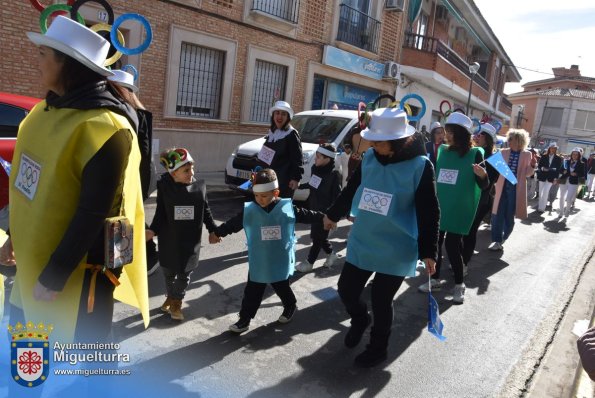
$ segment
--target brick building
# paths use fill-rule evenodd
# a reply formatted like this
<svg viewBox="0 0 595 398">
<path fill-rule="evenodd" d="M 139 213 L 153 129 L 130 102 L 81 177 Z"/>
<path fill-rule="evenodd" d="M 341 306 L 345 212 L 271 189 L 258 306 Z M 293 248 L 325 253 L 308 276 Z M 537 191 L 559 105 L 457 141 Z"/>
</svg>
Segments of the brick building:
<svg viewBox="0 0 595 398">
<path fill-rule="evenodd" d="M 568 153 L 575 147 L 582 147 L 588 155 L 595 150 L 595 78 L 582 76 L 578 65 L 571 65 L 570 68 L 558 67 L 552 69 L 554 77 L 525 83 L 522 92 L 511 94 L 509 98 L 513 105 L 512 110 L 512 116 L 515 126 L 523 128 L 531 132 L 531 144 L 542 149 L 548 146 L 552 142 L 559 144 L 561 152 Z"/>
<path fill-rule="evenodd" d="M 269 106 L 276 99 L 288 100 L 296 111 L 326 108 L 336 104 L 341 108 L 355 108 L 360 101 L 368 102 L 381 93 L 395 93 L 395 80 L 384 78 L 386 62 L 399 60 L 404 31 L 403 17 L 406 13 L 385 9 L 385 1 L 359 0 L 109 0 L 116 17 L 127 12 L 135 12 L 145 16 L 151 23 L 154 37 L 150 48 L 139 56 L 122 57 L 122 64 L 133 64 L 139 72 L 140 99 L 154 115 L 154 135 L 161 149 L 175 144 L 189 147 L 199 163 L 199 170 L 206 171 L 223 170 L 228 156 L 235 146 L 267 132 Z M 3 50 L 0 79 L 0 91 L 42 97 L 38 83 L 36 47 L 26 39 L 25 31 L 39 31 L 39 13 L 29 2 L 1 0 L 0 46 Z M 88 26 L 106 22 L 107 16 L 100 3 L 88 2 L 79 9 Z M 128 47 L 137 47 L 144 39 L 144 32 L 140 25 L 128 20 L 120 27 Z"/>
</svg>

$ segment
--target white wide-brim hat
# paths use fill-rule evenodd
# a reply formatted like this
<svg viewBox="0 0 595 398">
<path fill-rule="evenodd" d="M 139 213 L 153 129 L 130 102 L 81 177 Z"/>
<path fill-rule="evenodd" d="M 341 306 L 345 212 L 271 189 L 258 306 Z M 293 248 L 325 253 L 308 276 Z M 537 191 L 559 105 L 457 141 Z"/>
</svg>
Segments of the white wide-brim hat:
<svg viewBox="0 0 595 398">
<path fill-rule="evenodd" d="M 386 141 L 395 140 L 408 137 L 415 133 L 415 128 L 408 124 L 407 115 L 405 111 L 397 108 L 381 108 L 373 111 L 370 122 L 368 127 L 361 132 L 361 137 L 369 141 Z"/>
<path fill-rule="evenodd" d="M 138 87 L 134 85 L 134 76 L 126 71 L 120 70 L 113 70 L 113 76 L 109 76 L 107 79 L 123 87 L 130 89 L 135 93 L 139 91 Z"/>
<path fill-rule="evenodd" d="M 548 149 L 553 147 L 558 148 L 558 146 L 556 142 L 553 142 L 549 144 Z"/>
<path fill-rule="evenodd" d="M 582 153 L 582 152 L 581 148 L 577 147 L 576 147 L 572 149 L 572 152 L 578 152 L 580 156 Z"/>
<path fill-rule="evenodd" d="M 445 123 L 445 125 L 452 124 L 458 125 L 464 127 L 470 134 L 472 133 L 473 123 L 471 119 L 467 116 L 462 113 L 458 112 L 452 112 L 448 117 Z"/>
<path fill-rule="evenodd" d="M 432 123 L 430 126 L 430 131 L 431 133 L 434 129 L 438 128 L 442 128 L 442 125 L 437 121 L 433 122 Z"/>
<path fill-rule="evenodd" d="M 108 53 L 110 47 L 110 43 L 98 34 L 75 21 L 63 16 L 58 16 L 54 20 L 45 34 L 33 32 L 27 32 L 28 38 L 34 43 L 39 46 L 46 46 L 61 52 L 74 59 L 95 72 L 103 76 L 110 76 L 114 74 L 104 66 Z"/>
<path fill-rule="evenodd" d="M 272 116 L 274 111 L 279 110 L 287 112 L 289 115 L 290 119 L 292 119 L 294 115 L 294 112 L 291 107 L 289 103 L 284 101 L 276 101 L 274 105 L 269 109 L 269 116 Z"/>
<path fill-rule="evenodd" d="M 483 123 L 479 126 L 481 126 L 480 132 L 483 132 L 489 135 L 492 139 L 495 144 L 497 141 L 497 136 L 495 127 L 488 123 Z"/>
</svg>

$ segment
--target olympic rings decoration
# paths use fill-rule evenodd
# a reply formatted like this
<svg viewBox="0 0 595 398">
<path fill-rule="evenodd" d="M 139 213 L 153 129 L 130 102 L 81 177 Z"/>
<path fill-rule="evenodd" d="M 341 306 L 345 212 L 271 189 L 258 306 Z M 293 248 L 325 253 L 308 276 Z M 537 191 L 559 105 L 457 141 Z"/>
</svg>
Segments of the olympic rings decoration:
<svg viewBox="0 0 595 398">
<path fill-rule="evenodd" d="M 441 114 L 446 117 L 452 112 L 452 107 L 451 103 L 447 100 L 442 100 L 444 101 L 441 101 L 439 108 Z M 443 110 L 443 105 L 446 104 L 448 105 L 448 110 L 446 111 Z"/>
<path fill-rule="evenodd" d="M 184 148 L 178 148 L 163 154 L 160 158 L 160 163 L 168 170 L 173 169 L 176 164 L 187 159 L 188 153 Z"/>
<path fill-rule="evenodd" d="M 136 82 L 139 76 L 138 71 L 132 64 L 128 64 L 121 67 L 121 70 L 124 71 L 130 70 L 132 73 L 133 77 L 133 81 Z"/>
<path fill-rule="evenodd" d="M 471 118 L 471 119 L 473 123 L 472 128 L 473 126 L 473 125 L 477 125 L 477 128 L 475 132 L 472 132 L 472 134 L 478 134 L 481 130 L 481 121 L 477 118 Z"/>
<path fill-rule="evenodd" d="M 419 113 L 415 116 L 408 117 L 409 121 L 420 121 L 421 119 L 424 115 L 426 111 L 426 104 L 422 97 L 420 95 L 416 94 L 407 94 L 401 99 L 400 104 L 400 109 L 404 110 L 406 103 L 407 99 L 415 99 L 419 101 L 421 105 L 421 109 Z"/>
<path fill-rule="evenodd" d="M 372 111 L 378 109 L 378 105 L 379 105 L 381 100 L 384 99 L 388 99 L 392 102 L 389 105 L 390 108 L 392 104 L 397 102 L 394 96 L 393 96 L 389 94 L 382 94 L 376 98 L 372 104 Z"/>
<path fill-rule="evenodd" d="M 48 6 L 41 12 L 40 19 L 40 29 L 42 34 L 46 33 L 48 28 L 47 19 L 53 14 L 59 12 L 63 13 L 66 12 L 71 12 L 72 7 L 70 5 L 62 4 L 53 4 Z M 79 24 L 85 25 L 85 21 L 81 14 L 77 12 L 76 17 Z"/>
<path fill-rule="evenodd" d="M 102 31 L 111 32 L 112 26 L 104 23 L 100 23 L 94 25 L 89 28 L 96 33 Z M 104 62 L 104 66 L 109 66 L 115 63 L 123 55 L 120 51 L 116 51 L 113 55 Z M 119 30 L 117 32 L 118 38 L 123 44 L 125 40 L 123 34 Z"/>
<path fill-rule="evenodd" d="M 34 8 L 41 12 L 43 12 L 46 7 L 41 4 L 38 0 L 30 0 L 30 2 Z M 70 6 L 72 6 L 75 1 L 76 0 L 68 0 L 67 4 Z"/>
<path fill-rule="evenodd" d="M 88 2 L 92 2 L 101 4 L 107 12 L 108 16 L 108 20 L 107 25 L 114 25 L 114 13 L 112 8 L 106 0 L 76 0 L 72 6 L 71 15 L 71 19 L 75 19 L 77 13 L 79 8 L 84 4 Z"/>
<path fill-rule="evenodd" d="M 497 133 L 502 129 L 502 123 L 496 120 L 493 120 L 491 124 L 493 125 L 496 130 L 496 134 Z"/>
<path fill-rule="evenodd" d="M 131 13 L 120 15 L 112 25 L 111 38 L 112 45 L 119 51 L 126 55 L 134 55 L 139 54 L 143 52 L 148 48 L 152 41 L 153 35 L 151 27 L 147 19 L 139 14 Z M 127 20 L 135 20 L 139 22 L 145 29 L 146 33 L 146 37 L 144 42 L 140 45 L 138 47 L 129 49 L 124 47 L 123 44 L 124 43 L 120 44 L 116 35 L 116 32 L 120 25 Z"/>
<path fill-rule="evenodd" d="M 406 112 L 408 116 L 408 119 L 411 120 L 411 116 L 413 115 L 411 107 L 410 108 L 409 104 L 405 104 L 404 107 Z M 399 106 L 400 108 L 400 103 L 399 101 L 395 101 L 394 103 L 395 107 Z"/>
<path fill-rule="evenodd" d="M 359 102 L 357 109 L 357 116 L 359 123 L 359 125 L 360 129 L 364 129 L 366 126 L 363 118 L 361 118 L 362 105 L 363 107 L 363 111 L 366 112 L 366 109 L 367 105 L 363 102 Z"/>
</svg>

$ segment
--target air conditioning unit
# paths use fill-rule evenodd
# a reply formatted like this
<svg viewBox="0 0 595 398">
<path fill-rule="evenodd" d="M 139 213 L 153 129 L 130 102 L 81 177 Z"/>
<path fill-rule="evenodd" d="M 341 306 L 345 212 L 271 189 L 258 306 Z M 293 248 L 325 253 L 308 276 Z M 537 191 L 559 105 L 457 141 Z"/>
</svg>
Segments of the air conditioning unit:
<svg viewBox="0 0 595 398">
<path fill-rule="evenodd" d="M 401 67 L 398 63 L 390 61 L 389 61 L 385 63 L 385 65 L 384 78 L 398 80 L 400 79 L 400 75 Z"/>
<path fill-rule="evenodd" d="M 404 11 L 404 4 L 405 0 L 386 0 L 385 7 L 386 11 L 400 11 L 400 12 Z"/>
</svg>

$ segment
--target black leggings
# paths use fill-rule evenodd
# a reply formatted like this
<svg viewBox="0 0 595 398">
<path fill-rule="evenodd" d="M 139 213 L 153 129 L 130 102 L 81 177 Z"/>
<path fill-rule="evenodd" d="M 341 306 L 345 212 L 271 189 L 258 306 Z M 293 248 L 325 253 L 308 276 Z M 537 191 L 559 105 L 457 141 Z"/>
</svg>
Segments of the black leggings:
<svg viewBox="0 0 595 398">
<path fill-rule="evenodd" d="M 404 280 L 404 276 L 397 276 L 380 273 L 376 273 L 374 277 L 371 292 L 372 309 L 373 313 L 374 323 L 372 330 L 374 334 L 381 336 L 389 336 L 393 319 L 393 298 Z M 362 269 L 348 262 L 345 262 L 338 283 L 338 293 L 347 311 L 352 319 L 352 324 L 358 323 L 361 324 L 367 322 L 367 305 L 361 298 L 362 291 L 373 272 Z"/>
<path fill-rule="evenodd" d="M 310 235 L 312 240 L 312 245 L 309 252 L 307 259 L 309 263 L 313 264 L 317 259 L 321 248 L 326 254 L 330 254 L 332 251 L 332 246 L 328 238 L 330 231 L 324 229 L 323 223 L 313 223 L 311 226 L 311 231 Z"/>
<path fill-rule="evenodd" d="M 478 206 L 474 221 L 468 234 L 463 237 L 463 263 L 468 264 L 472 258 L 476 244 L 476 238 L 477 232 L 482 221 L 491 209 L 492 207 L 492 203 L 491 199 L 488 203 Z"/>
<path fill-rule="evenodd" d="M 261 304 L 267 283 L 261 283 L 252 281 L 248 278 L 247 284 L 245 286 L 241 309 L 239 314 L 241 318 L 254 318 Z M 289 279 L 272 283 L 270 284 L 277 295 L 281 300 L 284 308 L 290 308 L 295 306 L 297 301 L 295 296 L 290 286 Z"/>
<path fill-rule="evenodd" d="M 463 268 L 463 235 L 442 231 L 440 231 L 438 246 L 439 247 L 438 260 L 436 266 L 436 273 L 431 277 L 434 279 L 440 279 L 440 273 L 442 262 L 442 244 L 444 243 L 447 254 L 453 271 L 456 285 L 464 283 Z"/>
</svg>

